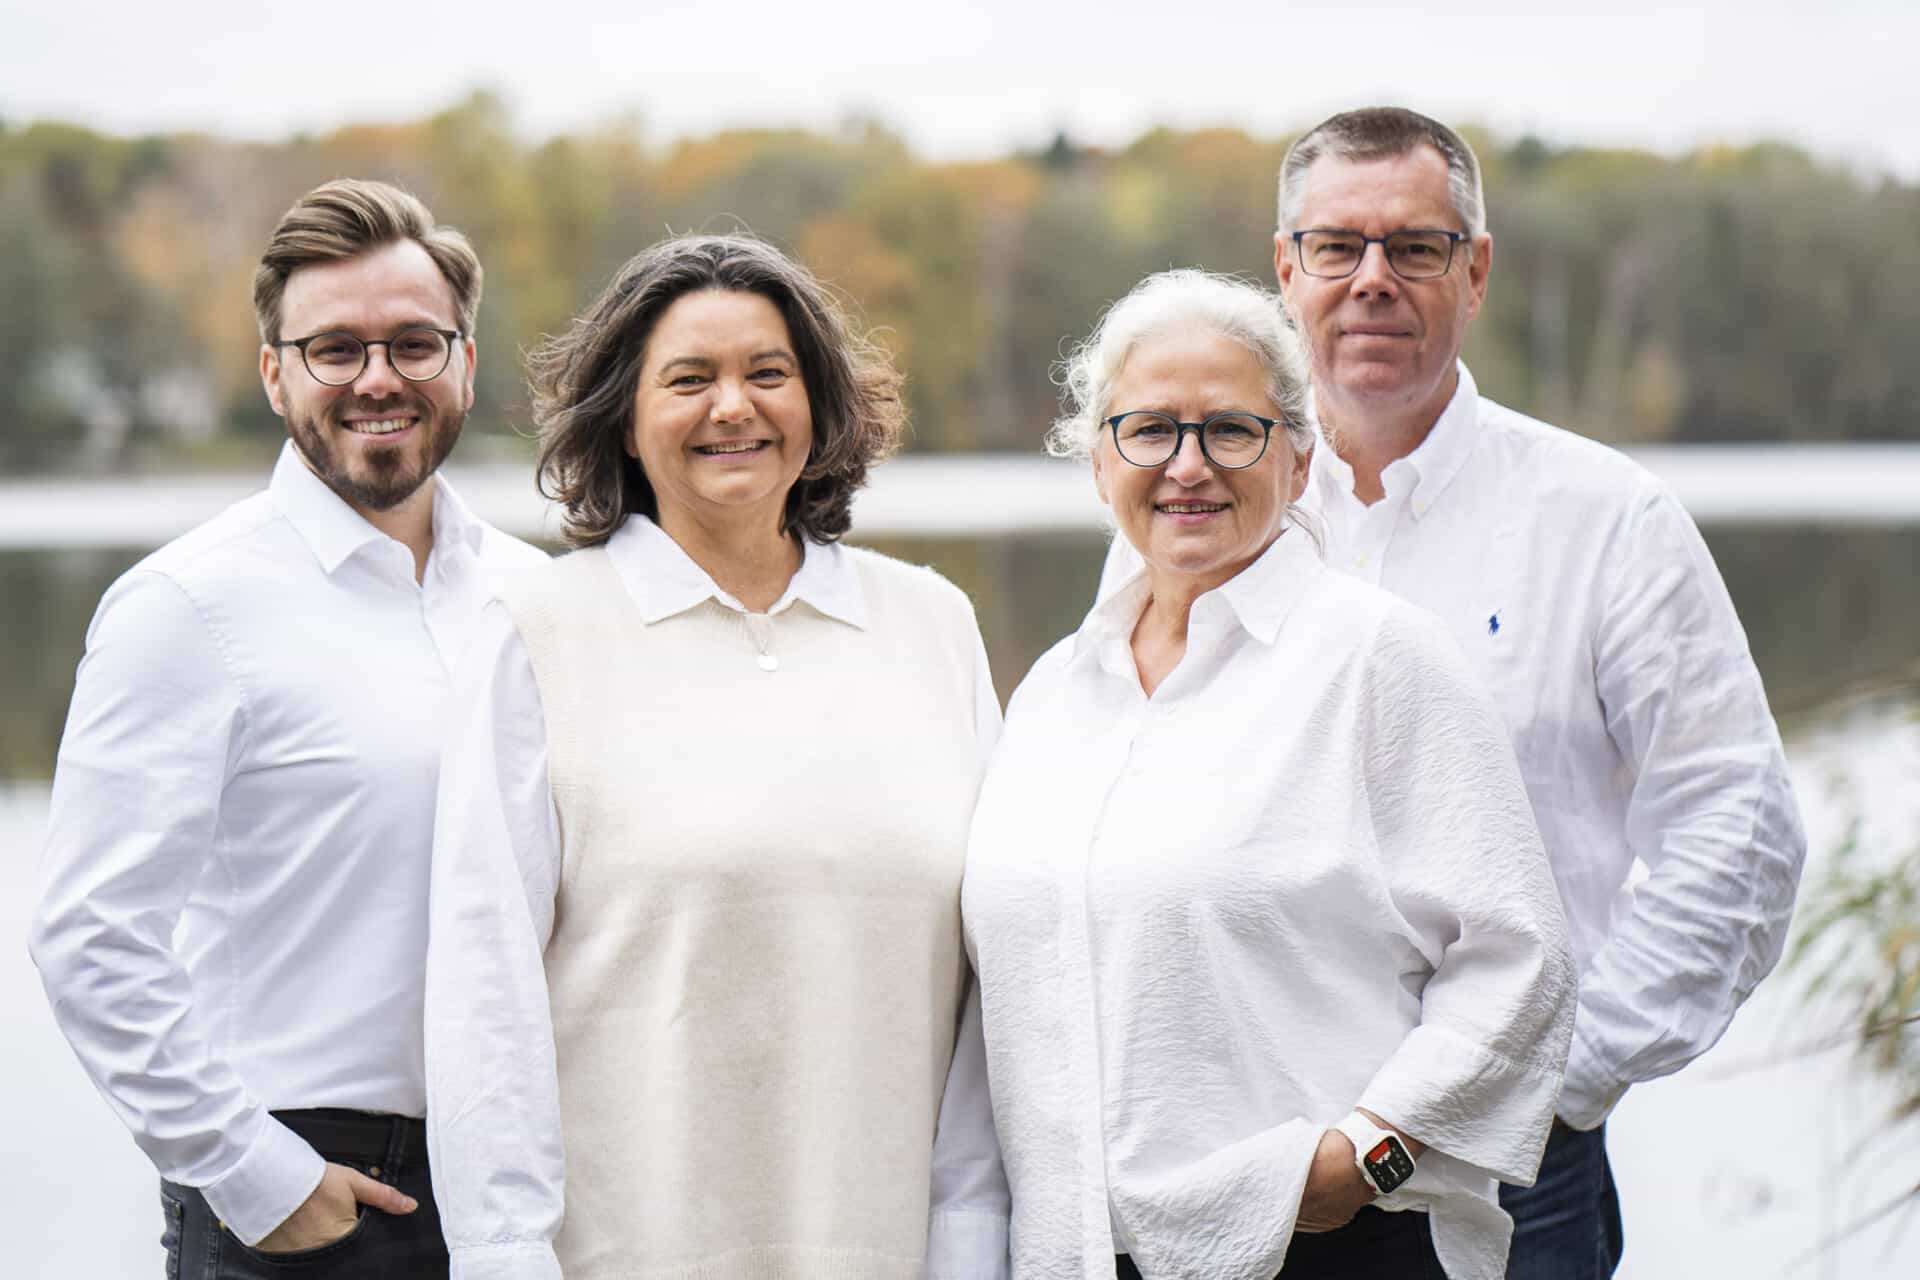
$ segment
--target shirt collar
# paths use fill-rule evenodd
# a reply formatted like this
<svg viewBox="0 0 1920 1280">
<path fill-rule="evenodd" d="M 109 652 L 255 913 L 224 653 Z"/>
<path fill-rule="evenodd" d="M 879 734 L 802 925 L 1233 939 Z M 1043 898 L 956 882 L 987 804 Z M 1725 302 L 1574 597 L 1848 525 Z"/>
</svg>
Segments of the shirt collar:
<svg viewBox="0 0 1920 1280">
<path fill-rule="evenodd" d="M 356 551 L 385 537 L 310 470 L 288 440 L 283 446 L 268 487 L 275 507 L 293 526 L 329 576 Z"/>
<path fill-rule="evenodd" d="M 1419 447 L 1387 467 L 1382 481 L 1392 481 L 1400 471 L 1410 472 L 1414 480 L 1407 496 L 1415 518 L 1423 517 L 1459 472 L 1477 441 L 1474 425 L 1477 418 L 1478 394 L 1476 385 L 1464 362 L 1456 362 L 1458 381 L 1453 395 Z M 1310 465 L 1310 475 L 1323 501 L 1341 497 L 1352 502 L 1354 478 L 1352 468 L 1327 445 L 1323 433 Z"/>
<path fill-rule="evenodd" d="M 1319 549 L 1305 529 L 1290 525 L 1254 562 L 1219 587 L 1198 597 L 1193 604 L 1193 618 L 1220 611 L 1261 643 L 1273 645 L 1286 618 L 1306 588 L 1324 567 Z M 1090 611 L 1075 637 L 1074 656 L 1104 653 L 1127 643 L 1152 593 L 1144 566 Z"/>
<path fill-rule="evenodd" d="M 289 439 L 283 446 L 268 487 L 275 507 L 293 526 L 329 576 L 361 548 L 392 539 L 351 507 L 306 465 Z M 442 477 L 436 474 L 428 482 L 438 484 L 432 515 L 433 550 L 437 553 L 460 544 L 477 553 L 482 542 L 484 526 Z"/>
<path fill-rule="evenodd" d="M 609 539 L 605 547 L 617 573 L 643 619 L 648 625 L 683 612 L 709 599 L 740 612 L 750 611 L 722 588 L 652 519 L 637 514 L 629 516 Z M 776 614 L 801 601 L 821 614 L 864 630 L 867 624 L 867 609 L 856 565 L 846 549 L 836 543 L 818 544 L 803 541 L 803 561 L 783 594 L 767 613 Z"/>
<path fill-rule="evenodd" d="M 1248 567 L 1210 594 L 1220 598 L 1247 633 L 1267 645 L 1274 644 L 1282 624 L 1306 588 L 1324 568 L 1319 549 L 1305 529 L 1292 525 Z"/>
<path fill-rule="evenodd" d="M 480 552 L 484 538 L 485 526 L 467 505 L 444 474 L 436 473 L 433 480 L 438 486 L 432 513 L 432 536 L 436 550 L 446 546 L 459 545 L 476 554 Z"/>
</svg>

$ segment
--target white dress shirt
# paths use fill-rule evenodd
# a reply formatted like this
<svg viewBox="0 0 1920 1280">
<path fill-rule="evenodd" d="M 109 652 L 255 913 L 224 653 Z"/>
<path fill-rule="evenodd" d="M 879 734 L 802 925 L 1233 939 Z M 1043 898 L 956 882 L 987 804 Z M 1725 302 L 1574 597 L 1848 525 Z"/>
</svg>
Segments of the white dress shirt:
<svg viewBox="0 0 1920 1280">
<path fill-rule="evenodd" d="M 1737 1009 L 1781 955 L 1806 843 L 1777 731 L 1741 626 L 1707 549 L 1686 511 L 1657 479 L 1621 453 L 1487 401 L 1462 364 L 1457 392 L 1421 446 L 1383 471 L 1384 498 L 1370 506 L 1353 497 L 1353 471 L 1325 444 L 1315 450 L 1304 507 L 1324 520 L 1329 563 L 1440 615 L 1503 712 L 1565 909 L 1580 977 L 1578 1012 L 1559 1114 L 1578 1129 L 1601 1124 L 1630 1083 L 1673 1073 L 1718 1041 Z M 1130 571 L 1137 557 L 1118 539 L 1109 560 L 1109 580 Z"/>
<path fill-rule="evenodd" d="M 1428 1146 L 1411 1181 L 1376 1204 L 1430 1212 L 1435 1249 L 1451 1277 L 1501 1277 L 1511 1225 L 1496 1202 L 1494 1178 L 1530 1182 L 1547 1136 L 1571 1023 L 1572 970 L 1550 875 L 1498 715 L 1435 620 L 1376 589 L 1325 570 L 1312 543 L 1298 530 L 1285 533 L 1249 569 L 1193 602 L 1184 657 L 1149 698 L 1143 693 L 1128 640 L 1150 593 L 1142 573 L 1095 608 L 1079 631 L 1043 655 L 1016 693 L 976 809 L 962 906 L 981 981 L 990 1074 L 1012 1200 L 1015 1274 L 1050 1278 L 1111 1276 L 1115 1248 L 1133 1254 L 1145 1275 L 1264 1280 L 1282 1267 L 1312 1157 L 1323 1131 L 1362 1106 Z"/>
<path fill-rule="evenodd" d="M 241 1240 L 253 1244 L 297 1209 L 321 1179 L 322 1158 L 267 1110 L 335 1106 L 419 1116 L 425 1112 L 421 1025 L 433 800 L 450 671 L 490 591 L 482 577 L 508 563 L 544 557 L 478 521 L 442 480 L 433 507 L 433 545 L 423 583 L 416 583 L 413 553 L 366 523 L 285 447 L 267 488 L 141 561 L 108 589 L 92 621 L 58 758 L 31 946 L 57 1020 L 91 1078 L 165 1179 L 201 1188 L 214 1211 Z"/>
<path fill-rule="evenodd" d="M 548 726 L 530 655 L 507 605 L 496 600 L 485 611 L 481 633 L 461 674 L 462 708 L 443 758 L 439 826 L 436 833 L 427 1015 L 429 1115 L 437 1198 L 452 1253 L 454 1280 L 523 1280 L 561 1275 L 553 1241 L 564 1212 L 566 1163 L 554 1037 L 543 954 L 553 936 L 565 853 L 549 774 Z M 977 993 L 971 983 L 936 1128 L 926 1264 L 931 1280 L 993 1280 L 1006 1274 L 1007 1206 L 987 1088 Z M 737 613 L 763 647 L 757 665 L 750 650 L 725 659 L 743 682 L 803 678 L 779 667 L 778 619 L 797 604 L 856 628 L 867 627 L 869 607 L 852 552 L 836 544 L 809 546 L 784 595 L 761 616 L 724 591 L 653 521 L 634 515 L 606 543 L 606 554 L 642 622 L 650 626 L 711 601 Z M 978 633 L 970 625 L 978 757 L 983 763 L 999 731 L 1001 712 Z M 714 790 L 724 779 L 696 776 L 679 789 L 700 822 L 726 824 L 725 807 Z M 825 779 L 815 773 L 811 788 L 885 786 L 872 777 Z M 720 1275 L 679 1259 L 658 1274 Z M 814 730 L 822 752 L 835 755 L 832 724 Z M 770 816 L 757 810 L 736 826 L 764 827 Z M 699 963 L 727 962 L 696 948 Z M 662 815 L 662 831 L 684 826 Z"/>
</svg>

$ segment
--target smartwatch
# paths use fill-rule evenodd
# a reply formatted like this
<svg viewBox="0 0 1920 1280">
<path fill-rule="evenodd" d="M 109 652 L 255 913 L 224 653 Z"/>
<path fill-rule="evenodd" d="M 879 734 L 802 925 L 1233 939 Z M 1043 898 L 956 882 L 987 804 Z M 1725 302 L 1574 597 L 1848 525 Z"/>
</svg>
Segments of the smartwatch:
<svg viewBox="0 0 1920 1280">
<path fill-rule="evenodd" d="M 1415 1161 L 1397 1135 L 1357 1111 L 1334 1127 L 1354 1144 L 1356 1164 L 1365 1179 L 1379 1195 L 1389 1194 L 1406 1182 L 1415 1171 Z"/>
</svg>

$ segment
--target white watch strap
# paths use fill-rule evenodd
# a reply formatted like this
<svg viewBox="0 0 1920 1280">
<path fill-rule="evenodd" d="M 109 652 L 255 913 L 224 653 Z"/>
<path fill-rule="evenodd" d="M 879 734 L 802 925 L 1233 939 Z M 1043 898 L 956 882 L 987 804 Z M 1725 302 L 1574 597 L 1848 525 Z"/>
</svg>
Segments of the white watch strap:
<svg viewBox="0 0 1920 1280">
<path fill-rule="evenodd" d="M 1383 1192 L 1365 1163 L 1366 1153 L 1373 1149 L 1384 1139 L 1393 1137 L 1404 1153 L 1405 1145 L 1393 1131 L 1378 1124 L 1357 1110 L 1335 1126 L 1336 1130 L 1349 1138 L 1355 1149 L 1355 1164 L 1368 1184 L 1378 1193 Z M 1407 1158 L 1412 1161 L 1411 1153 L 1407 1152 Z"/>
</svg>

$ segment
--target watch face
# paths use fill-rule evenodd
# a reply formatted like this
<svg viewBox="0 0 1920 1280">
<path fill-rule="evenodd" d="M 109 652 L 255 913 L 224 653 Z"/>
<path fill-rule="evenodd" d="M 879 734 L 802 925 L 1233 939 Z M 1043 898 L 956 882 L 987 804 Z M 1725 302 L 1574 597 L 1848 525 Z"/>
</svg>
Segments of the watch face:
<svg viewBox="0 0 1920 1280">
<path fill-rule="evenodd" d="M 1414 1173 L 1414 1162 L 1396 1136 L 1387 1135 L 1365 1153 L 1363 1160 L 1367 1171 L 1381 1194 L 1390 1193 L 1406 1181 Z"/>
</svg>

